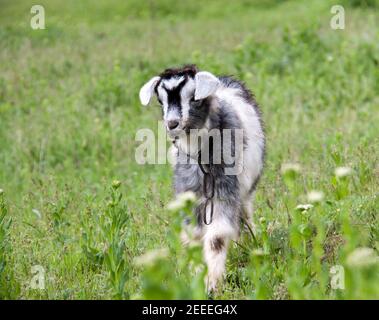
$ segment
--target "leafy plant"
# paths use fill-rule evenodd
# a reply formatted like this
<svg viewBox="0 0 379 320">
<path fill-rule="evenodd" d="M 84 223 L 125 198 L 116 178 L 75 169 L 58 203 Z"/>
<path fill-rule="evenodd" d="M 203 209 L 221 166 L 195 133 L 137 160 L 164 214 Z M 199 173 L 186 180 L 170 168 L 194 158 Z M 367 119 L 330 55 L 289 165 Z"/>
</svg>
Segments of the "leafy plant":
<svg viewBox="0 0 379 320">
<path fill-rule="evenodd" d="M 178 199 L 171 203 L 170 228 L 168 235 L 169 243 L 169 248 L 163 248 L 154 250 L 146 253 L 136 259 L 136 264 L 143 268 L 141 279 L 142 285 L 142 290 L 141 295 L 137 298 L 150 299 L 203 299 L 206 297 L 205 284 L 204 280 L 206 271 L 202 258 L 202 250 L 199 244 L 191 243 L 184 249 L 180 239 L 180 234 L 185 233 L 191 240 L 191 227 L 194 223 L 184 226 L 183 221 L 185 217 L 189 218 L 193 216 L 192 211 L 195 199 L 193 195 L 189 193 L 180 195 Z"/>
<path fill-rule="evenodd" d="M 10 232 L 12 221 L 11 217 L 8 216 L 8 208 L 5 201 L 4 196 L 4 191 L 0 188 L 0 299 L 13 299 L 17 297 L 19 293 L 19 286 L 17 282 L 14 278 L 14 274 L 12 268 L 9 264 L 12 251 L 10 240 Z"/>
<path fill-rule="evenodd" d="M 91 263 L 104 267 L 108 274 L 108 281 L 114 298 L 120 299 L 127 298 L 130 294 L 124 289 L 130 273 L 129 266 L 130 260 L 128 256 L 128 224 L 130 220 L 127 207 L 122 201 L 123 195 L 120 190 L 121 182 L 114 181 L 109 192 L 109 197 L 106 204 L 97 209 L 101 211 L 97 214 L 95 226 L 91 220 L 82 221 L 82 240 L 83 242 L 82 247 L 83 251 Z"/>
</svg>

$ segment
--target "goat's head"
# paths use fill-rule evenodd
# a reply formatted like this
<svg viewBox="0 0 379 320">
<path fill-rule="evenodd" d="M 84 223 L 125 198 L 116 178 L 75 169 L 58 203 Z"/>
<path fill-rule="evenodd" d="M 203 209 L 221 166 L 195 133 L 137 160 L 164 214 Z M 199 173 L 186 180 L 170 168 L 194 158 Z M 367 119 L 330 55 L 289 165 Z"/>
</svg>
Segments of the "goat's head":
<svg viewBox="0 0 379 320">
<path fill-rule="evenodd" d="M 175 136 L 183 130 L 187 132 L 191 129 L 199 129 L 204 125 L 209 109 L 211 96 L 216 92 L 220 84 L 219 79 L 211 73 L 204 71 L 198 71 L 195 65 L 190 65 L 182 68 L 174 69 L 167 69 L 161 74 L 150 79 L 140 90 L 139 94 L 142 105 L 148 105 L 154 93 L 163 109 L 163 116 L 166 128 L 170 136 Z"/>
</svg>

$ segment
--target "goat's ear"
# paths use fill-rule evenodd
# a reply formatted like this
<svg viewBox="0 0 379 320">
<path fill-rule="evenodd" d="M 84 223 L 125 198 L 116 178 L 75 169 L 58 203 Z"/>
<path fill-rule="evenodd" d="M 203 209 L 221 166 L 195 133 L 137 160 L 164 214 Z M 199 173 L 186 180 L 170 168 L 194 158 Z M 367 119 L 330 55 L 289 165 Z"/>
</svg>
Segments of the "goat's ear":
<svg viewBox="0 0 379 320">
<path fill-rule="evenodd" d="M 145 84 L 141 87 L 139 94 L 139 97 L 142 105 L 147 106 L 149 103 L 154 93 L 154 89 L 157 83 L 160 79 L 160 77 L 156 76 L 151 79 Z"/>
<path fill-rule="evenodd" d="M 203 99 L 215 93 L 218 88 L 220 84 L 220 82 L 218 78 L 209 72 L 203 71 L 200 72 L 196 73 L 195 78 L 195 100 Z"/>
</svg>

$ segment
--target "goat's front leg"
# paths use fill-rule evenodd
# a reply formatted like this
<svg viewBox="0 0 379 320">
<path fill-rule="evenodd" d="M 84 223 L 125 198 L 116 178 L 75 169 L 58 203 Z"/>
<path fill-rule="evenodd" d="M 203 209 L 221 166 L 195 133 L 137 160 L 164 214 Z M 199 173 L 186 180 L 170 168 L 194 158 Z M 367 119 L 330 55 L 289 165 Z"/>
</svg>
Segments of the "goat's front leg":
<svg viewBox="0 0 379 320">
<path fill-rule="evenodd" d="M 222 278 L 225 271 L 225 266 L 227 254 L 227 251 L 230 240 L 236 240 L 239 233 L 239 226 L 238 222 L 239 208 L 226 203 L 226 201 L 219 201 L 215 199 L 214 202 L 214 213 L 212 221 L 209 225 L 204 225 L 203 246 L 204 257 L 208 268 L 208 272 L 206 280 L 206 284 L 208 292 L 216 291 L 218 283 Z"/>
</svg>

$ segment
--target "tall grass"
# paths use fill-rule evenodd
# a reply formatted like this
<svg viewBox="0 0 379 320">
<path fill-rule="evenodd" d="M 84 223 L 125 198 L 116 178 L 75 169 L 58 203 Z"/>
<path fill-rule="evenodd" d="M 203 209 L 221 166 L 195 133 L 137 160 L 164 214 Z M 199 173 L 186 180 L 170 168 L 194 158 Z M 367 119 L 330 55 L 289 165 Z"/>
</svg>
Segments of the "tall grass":
<svg viewBox="0 0 379 320">
<path fill-rule="evenodd" d="M 171 168 L 167 165 L 137 165 L 134 158 L 136 131 L 141 128 L 156 128 L 162 113 L 157 105 L 143 109 L 138 101 L 138 90 L 145 81 L 166 67 L 190 62 L 216 74 L 233 74 L 244 81 L 255 94 L 263 112 L 267 137 L 267 158 L 264 173 L 256 194 L 254 221 L 258 229 L 254 237 L 248 230 L 243 232 L 238 242 L 231 245 L 224 284 L 213 298 L 290 299 L 327 299 L 378 298 L 378 195 L 379 47 L 378 12 L 374 1 L 345 1 L 346 30 L 332 30 L 329 25 L 333 1 L 193 1 L 182 3 L 167 0 L 148 4 L 137 1 L 46 2 L 46 30 L 33 31 L 29 26 L 31 14 L 28 1 L 1 1 L 0 8 L 0 187 L 3 191 L 0 195 L 0 298 L 54 299 L 206 298 L 203 280 L 206 269 L 203 265 L 201 247 L 181 248 L 180 239 L 182 215 L 188 215 L 192 204 L 186 203 L 175 212 L 166 208 L 173 199 L 171 184 Z M 31 267 L 39 265 L 45 269 L 45 290 L 31 288 Z M 335 279 L 344 279 L 344 289 L 335 286 Z M 335 277 L 342 270 L 343 278 Z"/>
</svg>

